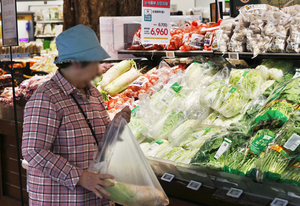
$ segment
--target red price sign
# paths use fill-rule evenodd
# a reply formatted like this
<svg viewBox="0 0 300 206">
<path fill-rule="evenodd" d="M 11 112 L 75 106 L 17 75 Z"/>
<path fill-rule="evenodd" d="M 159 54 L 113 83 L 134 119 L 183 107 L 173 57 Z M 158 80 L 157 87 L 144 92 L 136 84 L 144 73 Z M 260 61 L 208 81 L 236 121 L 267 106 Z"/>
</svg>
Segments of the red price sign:
<svg viewBox="0 0 300 206">
<path fill-rule="evenodd" d="M 157 29 L 152 28 L 151 33 L 151 35 L 155 35 L 153 36 L 158 35 L 165 36 L 163 35 L 167 36 L 169 34 L 169 30 L 166 28 L 155 28 Z"/>
<path fill-rule="evenodd" d="M 170 0 L 143 0 L 142 15 L 142 25 L 141 36 L 142 44 L 169 44 L 170 40 Z"/>
</svg>

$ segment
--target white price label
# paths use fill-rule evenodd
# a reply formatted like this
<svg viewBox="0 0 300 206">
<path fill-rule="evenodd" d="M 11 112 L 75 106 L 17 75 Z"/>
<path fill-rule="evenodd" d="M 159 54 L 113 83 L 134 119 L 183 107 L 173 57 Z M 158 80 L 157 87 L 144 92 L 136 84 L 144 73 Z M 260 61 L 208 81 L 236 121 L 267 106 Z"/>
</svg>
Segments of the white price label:
<svg viewBox="0 0 300 206">
<path fill-rule="evenodd" d="M 169 44 L 170 40 L 170 28 L 171 30 L 170 21 L 170 0 L 143 0 L 142 12 L 141 39 L 142 44 Z"/>
<path fill-rule="evenodd" d="M 223 142 L 216 153 L 214 157 L 216 159 L 217 159 L 224 153 L 228 150 L 230 145 L 232 141 L 226 138 L 225 138 Z"/>
<path fill-rule="evenodd" d="M 231 60 L 239 60 L 239 53 L 235 52 L 229 52 L 228 54 L 228 58 Z"/>
<path fill-rule="evenodd" d="M 171 174 L 167 173 L 165 173 L 161 178 L 161 180 L 168 181 L 166 182 L 171 182 L 174 178 L 175 176 Z"/>
<path fill-rule="evenodd" d="M 166 51 L 166 57 L 170 59 L 173 58 L 175 58 L 175 54 L 174 51 Z"/>
<path fill-rule="evenodd" d="M 271 206 L 287 206 L 288 205 L 288 201 L 283 199 L 277 198 L 275 198 L 270 205 Z"/>
<path fill-rule="evenodd" d="M 300 136 L 296 134 L 293 134 L 288 140 L 285 144 L 284 147 L 285 148 L 289 150 L 294 151 L 297 149 L 300 144 Z"/>
<path fill-rule="evenodd" d="M 202 183 L 191 180 L 188 185 L 187 188 L 191 189 L 196 191 L 199 190 L 199 189 L 202 185 Z"/>
<path fill-rule="evenodd" d="M 234 188 L 231 188 L 227 193 L 226 195 L 234 198 L 239 198 L 243 192 L 243 190 Z"/>
</svg>

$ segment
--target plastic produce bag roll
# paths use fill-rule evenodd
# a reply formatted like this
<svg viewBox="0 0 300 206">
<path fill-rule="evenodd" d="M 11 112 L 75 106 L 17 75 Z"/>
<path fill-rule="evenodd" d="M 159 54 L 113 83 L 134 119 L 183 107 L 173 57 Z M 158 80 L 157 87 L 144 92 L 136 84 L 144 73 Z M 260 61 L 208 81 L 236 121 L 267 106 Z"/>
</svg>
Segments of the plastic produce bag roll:
<svg viewBox="0 0 300 206">
<path fill-rule="evenodd" d="M 138 145 L 135 138 L 125 120 L 121 117 L 113 120 L 107 129 L 95 155 L 94 160 L 89 167 L 89 171 L 91 172 L 103 174 L 110 174 L 114 176 L 115 180 L 106 180 L 104 181 L 116 183 L 114 187 L 104 187 L 104 189 L 110 193 L 109 199 L 123 205 L 130 206 L 164 206 L 169 204 L 169 201 L 142 151 Z"/>
</svg>

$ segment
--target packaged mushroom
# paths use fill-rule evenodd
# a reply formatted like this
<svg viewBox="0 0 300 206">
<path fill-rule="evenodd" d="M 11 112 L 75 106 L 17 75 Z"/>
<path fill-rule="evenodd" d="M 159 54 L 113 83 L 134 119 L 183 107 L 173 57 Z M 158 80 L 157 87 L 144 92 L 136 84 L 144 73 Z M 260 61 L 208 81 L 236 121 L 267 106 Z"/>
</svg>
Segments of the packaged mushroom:
<svg viewBox="0 0 300 206">
<path fill-rule="evenodd" d="M 247 22 L 251 22 L 257 20 L 268 20 L 275 21 L 280 15 L 280 10 L 276 7 L 265 4 L 250 4 L 242 7 L 239 11 L 243 21 Z"/>
<path fill-rule="evenodd" d="M 245 49 L 246 38 L 247 30 L 247 23 L 242 20 L 239 20 L 238 23 L 236 23 L 235 27 L 234 32 L 230 40 L 228 47 L 228 51 L 235 52 L 243 52 Z"/>
<path fill-rule="evenodd" d="M 232 18 L 224 20 L 223 20 L 221 24 L 220 25 L 219 30 L 216 31 L 215 34 L 212 45 L 212 50 L 217 51 L 224 52 L 222 53 L 227 52 L 227 48 L 231 38 L 232 32 L 235 22 L 236 21 Z"/>
<path fill-rule="evenodd" d="M 286 52 L 293 53 L 299 53 L 300 35 L 300 15 L 298 16 L 293 16 L 291 21 L 289 33 L 289 38 L 288 36 L 286 44 L 287 42 Z"/>
</svg>

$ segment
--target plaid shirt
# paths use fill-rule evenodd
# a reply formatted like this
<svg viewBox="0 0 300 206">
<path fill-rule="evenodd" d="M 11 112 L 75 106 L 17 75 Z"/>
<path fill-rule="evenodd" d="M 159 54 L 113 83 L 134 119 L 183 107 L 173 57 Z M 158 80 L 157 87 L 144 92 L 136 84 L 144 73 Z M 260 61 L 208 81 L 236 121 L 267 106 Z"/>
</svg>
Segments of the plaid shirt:
<svg viewBox="0 0 300 206">
<path fill-rule="evenodd" d="M 28 175 L 29 205 L 49 206 L 57 205 L 70 206 L 109 205 L 109 201 L 106 199 L 101 200 L 92 192 L 85 189 L 77 184 L 84 170 L 88 168 L 90 163 L 97 148 L 96 142 L 83 116 L 75 102 L 70 95 L 72 93 L 82 107 L 93 127 L 99 143 L 109 123 L 109 117 L 104 105 L 102 97 L 99 91 L 93 86 L 88 89 L 88 95 L 85 99 L 82 94 L 76 89 L 57 71 L 56 74 L 47 82 L 40 86 L 25 106 L 23 130 L 22 151 L 23 156 L 29 163 Z"/>
</svg>

